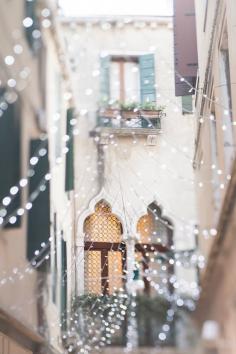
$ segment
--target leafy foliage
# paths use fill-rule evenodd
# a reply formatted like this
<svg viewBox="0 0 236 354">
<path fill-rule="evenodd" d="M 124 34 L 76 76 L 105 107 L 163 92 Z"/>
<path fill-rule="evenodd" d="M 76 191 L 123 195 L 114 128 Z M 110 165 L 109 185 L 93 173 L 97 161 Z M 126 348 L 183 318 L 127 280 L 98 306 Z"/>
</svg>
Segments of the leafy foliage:
<svg viewBox="0 0 236 354">
<path fill-rule="evenodd" d="M 119 293 L 112 295 L 103 295 L 99 296 L 91 294 L 77 297 L 74 302 L 73 307 L 73 311 L 77 319 L 76 330 L 78 336 L 83 342 L 82 346 L 88 345 L 94 348 L 103 344 L 117 346 L 126 346 L 128 319 L 132 310 L 130 305 L 135 299 L 123 293 Z M 151 297 L 147 295 L 140 294 L 135 297 L 136 306 L 135 311 L 137 323 L 139 346 L 153 347 L 163 345 L 160 341 L 158 336 L 162 329 L 163 324 L 166 322 L 166 316 L 167 312 L 170 307 L 170 303 L 164 298 L 160 296 Z M 170 346 L 175 344 L 175 320 L 170 324 L 171 328 L 168 337 L 164 344 Z"/>
<path fill-rule="evenodd" d="M 151 297 L 147 295 L 138 295 L 136 298 L 137 305 L 136 306 L 136 312 L 138 332 L 139 346 L 152 347 L 163 345 L 159 339 L 158 335 L 162 331 L 162 327 L 166 320 L 166 316 L 167 312 L 170 307 L 169 302 L 164 298 L 160 296 Z M 175 342 L 174 327 L 174 321 L 170 324 L 171 328 L 167 339 L 164 343 L 164 345 L 172 346 Z"/>
<path fill-rule="evenodd" d="M 152 102 L 146 102 L 142 104 L 133 101 L 127 102 L 121 102 L 118 100 L 114 101 L 108 100 L 103 100 L 100 104 L 100 105 L 102 108 L 113 109 L 118 109 L 124 111 L 135 111 L 135 112 L 140 110 L 155 111 L 162 111 L 162 113 L 165 109 L 165 106 L 161 105 L 156 105 L 156 103 Z"/>
<path fill-rule="evenodd" d="M 135 111 L 139 109 L 139 104 L 136 102 L 123 102 L 125 103 L 120 103 L 120 109 L 124 111 Z"/>
<path fill-rule="evenodd" d="M 73 305 L 73 311 L 76 318 L 76 326 L 73 325 L 76 337 L 77 335 L 76 343 L 81 342 L 81 347 L 88 346 L 95 348 L 105 345 L 125 345 L 125 327 L 126 311 L 128 304 L 128 298 L 126 294 L 121 292 L 113 295 L 92 295 L 94 294 L 80 296 L 75 299 Z M 81 348 L 77 346 L 77 351 Z"/>
<path fill-rule="evenodd" d="M 141 111 L 142 110 L 155 111 L 164 111 L 165 107 L 166 106 L 160 106 L 162 105 L 157 106 L 156 103 L 152 102 L 146 102 L 144 103 L 140 106 Z"/>
</svg>

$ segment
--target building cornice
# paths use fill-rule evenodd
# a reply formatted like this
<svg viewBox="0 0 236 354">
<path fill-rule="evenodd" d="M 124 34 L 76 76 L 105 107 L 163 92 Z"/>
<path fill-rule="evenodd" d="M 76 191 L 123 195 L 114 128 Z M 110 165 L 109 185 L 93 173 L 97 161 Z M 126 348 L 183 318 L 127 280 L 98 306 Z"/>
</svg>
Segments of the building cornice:
<svg viewBox="0 0 236 354">
<path fill-rule="evenodd" d="M 146 22 L 150 23 L 157 22 L 168 22 L 172 21 L 173 17 L 173 15 L 166 15 L 150 16 L 128 15 L 122 15 L 110 16 L 106 15 L 102 16 L 103 15 L 99 16 L 81 16 L 77 17 L 69 16 L 65 16 L 61 17 L 61 22 L 64 24 L 69 24 L 73 22 L 73 23 L 82 24 L 89 23 L 93 24 L 108 23 L 114 24 L 119 22 L 123 22 L 125 24 L 131 24 L 137 22 Z"/>
</svg>

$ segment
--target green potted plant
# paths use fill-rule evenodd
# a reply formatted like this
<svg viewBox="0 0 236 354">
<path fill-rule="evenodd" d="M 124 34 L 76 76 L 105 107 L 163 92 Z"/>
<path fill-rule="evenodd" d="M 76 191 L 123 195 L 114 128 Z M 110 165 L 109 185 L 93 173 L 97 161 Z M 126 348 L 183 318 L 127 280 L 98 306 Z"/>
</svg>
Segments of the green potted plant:
<svg viewBox="0 0 236 354">
<path fill-rule="evenodd" d="M 145 102 L 140 106 L 140 110 L 141 116 L 142 116 L 146 118 L 154 118 L 161 117 L 163 114 L 165 107 L 163 106 L 157 106 L 155 103 L 151 102 Z"/>
<path fill-rule="evenodd" d="M 164 115 L 165 114 L 164 111 L 165 107 L 163 106 L 157 106 L 155 103 L 151 102 L 144 102 L 140 107 L 140 114 L 142 121 L 142 126 L 144 127 L 161 129 L 161 119 Z"/>
<path fill-rule="evenodd" d="M 104 117 L 105 118 L 118 118 L 116 117 L 120 115 L 120 104 L 118 100 L 114 101 L 106 99 L 101 101 L 100 106 L 99 112 L 100 116 Z"/>
<path fill-rule="evenodd" d="M 122 118 L 127 119 L 137 118 L 139 115 L 139 107 L 138 103 L 134 102 L 122 102 L 120 105 L 120 107 Z"/>
</svg>

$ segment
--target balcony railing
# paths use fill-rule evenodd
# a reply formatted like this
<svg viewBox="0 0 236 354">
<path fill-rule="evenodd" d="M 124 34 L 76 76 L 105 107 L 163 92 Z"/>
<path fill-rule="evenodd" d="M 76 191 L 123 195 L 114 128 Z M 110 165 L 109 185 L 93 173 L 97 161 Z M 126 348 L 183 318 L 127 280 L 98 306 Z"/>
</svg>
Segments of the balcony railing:
<svg viewBox="0 0 236 354">
<path fill-rule="evenodd" d="M 155 131 L 161 131 L 161 119 L 165 114 L 161 111 L 143 111 L 139 110 L 135 111 L 129 111 L 119 110 L 105 109 L 99 111 L 97 117 L 97 128 L 107 128 L 112 131 L 116 133 L 131 133 L 132 131 L 140 133 L 146 133 L 151 134 Z"/>
<path fill-rule="evenodd" d="M 108 118 L 99 116 L 98 119 L 98 125 L 99 127 L 118 128 L 116 129 L 123 128 L 142 128 L 157 129 L 161 130 L 161 123 L 160 118 L 155 118 L 149 119 L 141 117 L 133 118 L 129 119 L 125 119 L 119 118 L 121 119 Z"/>
</svg>

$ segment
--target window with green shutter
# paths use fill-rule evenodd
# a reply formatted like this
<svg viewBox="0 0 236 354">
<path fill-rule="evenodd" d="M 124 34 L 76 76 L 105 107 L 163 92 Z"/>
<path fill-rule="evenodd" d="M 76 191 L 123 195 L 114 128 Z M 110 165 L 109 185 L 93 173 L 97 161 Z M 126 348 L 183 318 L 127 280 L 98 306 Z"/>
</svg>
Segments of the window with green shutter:
<svg viewBox="0 0 236 354">
<path fill-rule="evenodd" d="M 58 275 L 57 256 L 58 256 L 57 251 L 57 235 L 58 231 L 57 226 L 57 213 L 54 213 L 53 216 L 53 242 L 51 245 L 52 249 L 51 258 L 51 264 L 52 284 L 52 300 L 54 304 L 56 304 L 57 298 L 57 285 Z"/>
<path fill-rule="evenodd" d="M 155 79 L 155 62 L 154 55 L 152 54 L 147 54 L 139 56 L 140 76 L 141 98 L 141 103 L 150 102 L 156 102 L 156 98 Z"/>
<path fill-rule="evenodd" d="M 135 100 L 136 102 L 139 95 L 142 103 L 151 102 L 156 102 L 155 75 L 155 61 L 154 54 L 146 54 L 141 56 L 133 55 L 125 56 L 119 55 L 100 57 L 100 82 L 101 102 L 106 103 L 110 100 L 108 99 L 117 100 L 121 102 L 130 101 L 132 96 L 136 96 Z M 139 81 L 136 85 L 136 88 L 132 87 L 133 91 L 132 95 L 128 93 L 127 82 L 129 87 L 131 78 L 133 84 L 136 79 L 128 76 L 127 70 L 132 71 L 132 66 L 134 66 L 133 72 L 136 72 L 139 76 Z M 118 82 L 118 84 L 115 93 L 114 88 L 113 81 Z M 117 70 L 112 70 L 114 62 L 118 65 Z M 113 77 L 118 70 L 118 77 Z M 140 95 L 136 92 L 140 89 Z"/>
<path fill-rule="evenodd" d="M 34 171 L 29 183 L 28 199 L 31 199 L 33 196 L 32 207 L 28 212 L 27 237 L 27 257 L 30 262 L 35 255 L 35 251 L 41 249 L 41 245 L 43 242 L 47 243 L 49 238 L 50 232 L 50 187 L 49 182 L 44 183 L 45 179 L 45 175 L 49 172 L 49 167 L 48 152 L 44 156 L 40 157 L 37 164 L 34 167 Z M 35 156 L 35 152 L 42 148 L 42 147 L 48 151 L 48 144 L 47 140 L 42 143 L 42 140 L 38 139 L 34 139 L 30 141 L 30 157 Z"/>
<path fill-rule="evenodd" d="M 0 193 L 0 201 L 2 213 L 7 213 L 6 218 L 13 214 L 17 216 L 17 221 L 13 224 L 8 223 L 5 227 L 20 227 L 20 217 L 16 215 L 16 210 L 20 207 L 21 201 L 21 192 L 19 191 L 16 195 L 12 195 L 10 204 L 7 206 L 3 206 L 2 202 L 5 197 L 10 195 L 10 189 L 14 186 L 18 186 L 21 174 L 21 155 L 20 136 L 21 132 L 20 125 L 20 113 L 19 100 L 13 104 L 8 104 L 4 97 L 4 88 L 0 92 L 0 101 L 2 109 L 2 114 L 0 118 Z"/>
<path fill-rule="evenodd" d="M 192 96 L 190 95 L 186 96 L 182 96 L 182 113 L 185 114 L 191 114 L 193 113 L 193 109 Z"/>
<path fill-rule="evenodd" d="M 74 188 L 74 148 L 73 129 L 72 120 L 74 115 L 74 111 L 73 108 L 71 108 L 67 110 L 67 128 L 66 133 L 69 139 L 68 140 L 66 144 L 68 151 L 66 155 L 66 162 L 65 181 L 65 190 L 68 191 L 72 191 Z"/>
<path fill-rule="evenodd" d="M 100 76 L 101 80 L 100 85 L 101 101 L 104 102 L 108 102 L 110 98 L 110 60 L 112 59 L 108 55 L 104 57 L 100 57 Z"/>
<path fill-rule="evenodd" d="M 63 331 L 66 331 L 67 327 L 67 252 L 66 241 L 64 241 L 63 236 L 62 234 L 61 243 L 61 321 L 62 327 L 61 327 Z"/>
<path fill-rule="evenodd" d="M 53 95 L 54 101 L 54 130 L 55 128 L 54 139 L 55 157 L 56 159 L 61 158 L 62 154 L 62 80 L 61 73 L 55 70 L 54 75 L 54 88 L 53 86 L 54 92 L 54 97 Z"/>
</svg>

